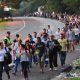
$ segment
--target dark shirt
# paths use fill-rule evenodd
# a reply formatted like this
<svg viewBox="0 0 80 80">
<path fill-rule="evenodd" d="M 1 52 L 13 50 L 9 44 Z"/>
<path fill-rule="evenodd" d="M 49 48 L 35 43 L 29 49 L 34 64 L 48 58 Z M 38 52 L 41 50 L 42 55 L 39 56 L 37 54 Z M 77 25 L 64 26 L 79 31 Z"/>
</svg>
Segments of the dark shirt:
<svg viewBox="0 0 80 80">
<path fill-rule="evenodd" d="M 49 51 L 57 52 L 57 45 L 60 43 L 56 40 L 52 40 L 54 41 L 48 41 L 47 46 L 49 49 Z"/>
<path fill-rule="evenodd" d="M 36 44 L 36 50 L 37 48 L 40 52 L 39 51 L 39 56 L 42 56 L 44 54 L 45 50 L 45 44 L 42 42 Z"/>
</svg>

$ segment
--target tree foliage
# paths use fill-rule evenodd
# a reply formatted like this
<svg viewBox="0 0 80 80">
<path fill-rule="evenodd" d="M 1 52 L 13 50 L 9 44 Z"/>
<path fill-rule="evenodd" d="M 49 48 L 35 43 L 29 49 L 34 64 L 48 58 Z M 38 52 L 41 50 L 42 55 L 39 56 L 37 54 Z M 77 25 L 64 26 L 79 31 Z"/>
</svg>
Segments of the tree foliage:
<svg viewBox="0 0 80 80">
<path fill-rule="evenodd" d="M 44 6 L 44 9 L 43 10 L 47 12 L 53 12 L 53 11 L 61 13 L 67 12 L 68 13 L 80 13 L 80 0 L 3 0 L 1 1 L 5 1 L 9 3 L 9 2 L 13 4 L 12 6 L 16 8 L 20 8 L 20 3 L 23 1 L 27 2 L 27 5 L 24 6 L 23 7 L 27 6 L 26 7 L 26 9 L 30 12 L 38 11 L 37 10 L 39 6 Z"/>
</svg>

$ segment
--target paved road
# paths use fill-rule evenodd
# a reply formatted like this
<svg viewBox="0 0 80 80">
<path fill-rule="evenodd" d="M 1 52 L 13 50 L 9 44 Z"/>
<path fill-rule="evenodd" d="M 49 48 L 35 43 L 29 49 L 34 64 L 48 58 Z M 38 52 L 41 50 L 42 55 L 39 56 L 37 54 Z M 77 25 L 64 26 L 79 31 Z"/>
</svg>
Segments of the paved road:
<svg viewBox="0 0 80 80">
<path fill-rule="evenodd" d="M 35 31 L 39 33 L 42 29 L 43 28 L 47 28 L 47 25 L 51 25 L 51 27 L 53 31 L 53 34 L 57 29 L 58 27 L 62 27 L 61 28 L 65 25 L 64 24 L 58 21 L 49 19 L 41 18 L 37 18 L 31 17 L 29 18 L 27 17 L 23 18 L 19 17 L 13 20 L 16 20 L 14 22 L 10 22 L 6 24 L 10 27 L 6 27 L 4 30 L 0 30 L 0 33 L 3 33 L 1 34 L 0 35 L 2 38 L 3 39 L 6 31 L 11 31 L 12 35 L 13 38 L 16 33 L 22 34 L 20 35 L 22 36 L 20 37 L 25 38 L 28 33 L 33 33 Z M 3 35 L 3 36 L 2 37 L 2 35 Z"/>
<path fill-rule="evenodd" d="M 47 70 L 49 69 L 49 67 L 45 68 L 45 70 L 44 74 L 40 73 L 39 71 L 39 67 L 34 65 L 30 70 L 32 71 L 29 73 L 29 80 L 54 80 L 52 79 L 56 77 L 55 76 L 59 75 L 61 71 L 60 62 L 58 57 L 58 62 L 59 66 L 57 71 L 51 71 Z M 68 65 L 73 62 L 71 61 L 74 60 L 80 56 L 80 44 L 77 48 L 76 46 L 76 51 L 72 53 L 67 53 L 66 65 L 67 64 Z M 12 75 L 12 71 L 10 71 L 11 79 L 12 80 L 24 80 L 23 77 L 23 75 L 21 75 L 20 68 L 16 76 Z M 3 78 L 4 80 L 8 80 L 6 75 L 7 74 L 3 73 Z"/>
<path fill-rule="evenodd" d="M 16 26 L 10 29 L 10 30 L 12 33 L 12 37 L 14 37 L 14 34 L 19 33 L 20 33 L 23 39 L 25 38 L 28 33 L 34 33 L 32 32 L 37 31 L 39 33 L 42 29 L 43 28 L 48 26 L 46 25 L 51 25 L 51 27 L 53 31 L 54 34 L 58 27 L 62 28 L 64 25 L 64 24 L 58 21 L 54 20 L 47 19 L 41 18 L 32 18 L 34 17 L 29 18 L 25 17 L 27 18 L 17 18 L 16 22 L 17 20 L 20 21 L 21 21 L 21 25 L 16 25 L 18 26 L 14 25 Z M 39 71 L 39 67 L 34 65 L 32 69 L 31 67 L 31 72 L 29 73 L 29 77 L 30 79 L 28 80 L 49 80 L 53 78 L 61 72 L 60 65 L 60 61 L 58 57 L 58 62 L 59 66 L 57 71 L 49 71 L 48 68 L 50 67 L 46 68 L 45 69 L 45 73 L 43 74 L 42 75 Z M 73 60 L 79 57 L 80 55 L 80 46 L 78 46 L 77 48 L 76 46 L 76 51 L 72 53 L 68 53 L 67 57 L 66 64 L 70 64 L 72 61 Z M 16 76 L 12 75 L 12 71 L 10 72 L 11 76 L 11 80 L 24 80 L 23 78 L 23 74 L 22 76 L 20 71 L 19 70 Z M 3 79 L 6 80 L 8 80 L 5 73 L 3 75 Z"/>
</svg>

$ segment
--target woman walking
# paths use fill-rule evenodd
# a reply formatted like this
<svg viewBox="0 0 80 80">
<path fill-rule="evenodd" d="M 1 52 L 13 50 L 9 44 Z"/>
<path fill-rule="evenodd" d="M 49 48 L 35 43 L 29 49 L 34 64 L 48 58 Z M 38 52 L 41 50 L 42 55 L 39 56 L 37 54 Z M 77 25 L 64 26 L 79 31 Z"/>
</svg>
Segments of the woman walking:
<svg viewBox="0 0 80 80">
<path fill-rule="evenodd" d="M 22 70 L 24 77 L 25 80 L 28 80 L 28 70 L 27 72 L 28 66 L 28 62 L 29 60 L 28 55 L 25 49 L 25 45 L 23 44 L 21 44 L 21 49 L 20 58 Z"/>
</svg>

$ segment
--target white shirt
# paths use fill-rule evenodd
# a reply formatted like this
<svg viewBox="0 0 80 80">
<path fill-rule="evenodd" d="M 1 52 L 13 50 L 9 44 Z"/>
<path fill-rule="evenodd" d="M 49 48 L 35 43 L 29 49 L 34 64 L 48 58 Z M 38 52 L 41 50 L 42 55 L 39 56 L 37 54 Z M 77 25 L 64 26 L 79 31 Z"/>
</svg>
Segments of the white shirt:
<svg viewBox="0 0 80 80">
<path fill-rule="evenodd" d="M 3 62 L 4 61 L 4 57 L 6 53 L 6 50 L 4 48 L 0 50 L 0 62 Z"/>
<path fill-rule="evenodd" d="M 67 36 L 68 40 L 74 40 L 75 39 L 75 35 L 73 31 L 68 30 L 67 32 Z"/>
<path fill-rule="evenodd" d="M 18 47 L 18 42 L 14 43 L 13 51 L 14 49 L 16 51 Z"/>
<path fill-rule="evenodd" d="M 52 35 L 52 30 L 51 29 L 47 29 L 48 34 L 49 36 Z"/>
<path fill-rule="evenodd" d="M 26 50 L 22 50 L 21 52 L 22 54 L 20 58 L 20 62 L 27 61 L 29 61 L 29 57 L 28 57 L 26 52 L 24 51 Z"/>
<path fill-rule="evenodd" d="M 56 39 L 60 39 L 61 35 L 61 34 L 62 33 L 57 31 L 56 33 L 56 37 L 55 35 Z"/>
<path fill-rule="evenodd" d="M 33 41 L 36 43 L 37 42 L 37 38 L 33 37 Z"/>
<path fill-rule="evenodd" d="M 74 28 L 73 30 L 75 33 L 75 35 L 79 35 L 79 31 L 80 32 L 78 28 Z"/>
</svg>

